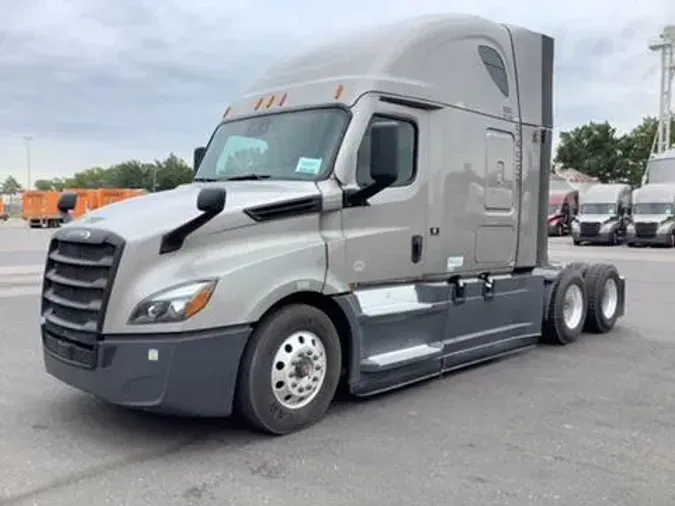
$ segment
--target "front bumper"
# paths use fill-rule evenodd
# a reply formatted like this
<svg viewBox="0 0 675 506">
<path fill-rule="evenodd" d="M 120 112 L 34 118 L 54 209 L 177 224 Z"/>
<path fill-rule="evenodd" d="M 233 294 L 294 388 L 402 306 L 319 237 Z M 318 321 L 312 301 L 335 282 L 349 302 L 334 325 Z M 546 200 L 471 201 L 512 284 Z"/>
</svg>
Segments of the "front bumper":
<svg viewBox="0 0 675 506">
<path fill-rule="evenodd" d="M 666 246 L 670 245 L 671 237 L 671 233 L 667 233 L 665 234 L 658 234 L 652 237 L 637 237 L 633 234 L 628 234 L 626 238 L 627 244 L 641 246 Z"/>
<path fill-rule="evenodd" d="M 607 232 L 601 232 L 594 236 L 581 236 L 579 232 L 572 232 L 573 240 L 585 243 L 594 244 L 607 244 L 611 243 L 612 239 L 612 230 Z"/>
<path fill-rule="evenodd" d="M 74 347 L 62 340 L 57 340 L 42 327 L 42 334 L 45 366 L 48 373 L 67 384 L 114 404 L 164 413 L 194 416 L 228 416 L 232 413 L 239 363 L 251 331 L 249 326 L 227 328 L 178 334 L 107 336 L 95 345 L 92 352 L 95 362 L 87 367 L 72 361 Z"/>
</svg>

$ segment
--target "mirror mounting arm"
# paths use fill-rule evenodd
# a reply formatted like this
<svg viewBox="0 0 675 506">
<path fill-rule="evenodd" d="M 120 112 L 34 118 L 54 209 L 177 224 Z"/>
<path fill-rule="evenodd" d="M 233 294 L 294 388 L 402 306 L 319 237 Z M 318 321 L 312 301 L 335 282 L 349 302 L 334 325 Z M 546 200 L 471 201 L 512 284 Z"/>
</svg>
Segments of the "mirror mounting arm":
<svg viewBox="0 0 675 506">
<path fill-rule="evenodd" d="M 351 190 L 345 191 L 343 199 L 343 205 L 345 208 L 354 207 L 365 206 L 369 205 L 368 200 L 388 187 L 395 182 L 396 178 L 395 176 L 380 176 L 371 184 L 365 187 L 355 190 Z"/>
</svg>

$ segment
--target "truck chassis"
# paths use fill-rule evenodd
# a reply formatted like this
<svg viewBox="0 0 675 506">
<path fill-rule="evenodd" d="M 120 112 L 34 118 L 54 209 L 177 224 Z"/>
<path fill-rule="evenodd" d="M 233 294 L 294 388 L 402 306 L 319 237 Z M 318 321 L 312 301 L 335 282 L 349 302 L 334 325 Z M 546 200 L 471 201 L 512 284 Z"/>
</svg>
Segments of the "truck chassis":
<svg viewBox="0 0 675 506">
<path fill-rule="evenodd" d="M 41 326 L 46 371 L 73 386 L 115 404 L 166 413 L 217 417 L 240 413 L 254 426 L 273 434 L 285 434 L 313 423 L 326 412 L 341 380 L 355 396 L 368 396 L 532 347 L 538 343 L 563 345 L 576 341 L 582 331 L 608 332 L 625 310 L 625 283 L 611 264 L 553 266 L 500 276 L 452 277 L 445 279 L 376 287 L 357 288 L 351 292 L 331 297 L 312 292 L 299 292 L 277 303 L 255 324 L 171 334 L 107 335 L 57 325 L 58 317 L 49 319 Z M 67 256 L 86 251 L 55 233 L 46 265 L 44 300 L 62 302 L 55 287 L 70 282 L 59 274 L 61 265 L 77 265 L 82 272 L 101 268 L 90 260 L 98 256 L 90 246 L 85 256 Z M 118 256 L 124 245 L 120 237 L 110 243 L 98 242 L 101 248 L 117 247 Z M 109 263 L 108 279 L 114 279 L 115 263 Z M 194 374 L 196 365 L 210 374 Z"/>
</svg>

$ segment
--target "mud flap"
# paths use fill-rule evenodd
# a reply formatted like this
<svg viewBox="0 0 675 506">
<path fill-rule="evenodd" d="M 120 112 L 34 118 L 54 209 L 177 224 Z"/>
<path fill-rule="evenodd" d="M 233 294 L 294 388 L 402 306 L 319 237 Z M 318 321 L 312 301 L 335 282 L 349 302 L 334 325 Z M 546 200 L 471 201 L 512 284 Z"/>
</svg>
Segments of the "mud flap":
<svg viewBox="0 0 675 506">
<path fill-rule="evenodd" d="M 619 278 L 618 290 L 619 306 L 617 311 L 620 318 L 625 315 L 625 279 L 622 275 Z"/>
</svg>

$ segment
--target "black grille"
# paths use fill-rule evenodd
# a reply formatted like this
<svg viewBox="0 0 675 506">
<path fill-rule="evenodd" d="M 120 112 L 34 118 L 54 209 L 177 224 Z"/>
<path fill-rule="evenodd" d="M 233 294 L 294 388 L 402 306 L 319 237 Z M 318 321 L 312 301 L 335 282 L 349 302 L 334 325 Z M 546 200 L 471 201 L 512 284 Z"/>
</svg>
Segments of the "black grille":
<svg viewBox="0 0 675 506">
<path fill-rule="evenodd" d="M 600 223 L 583 223 L 583 221 L 580 225 L 580 235 L 583 236 L 590 237 L 597 236 L 599 232 L 600 228 Z"/>
<path fill-rule="evenodd" d="M 658 226 L 658 223 L 635 223 L 635 233 L 636 237 L 651 238 L 655 237 Z"/>
<path fill-rule="evenodd" d="M 89 367 L 95 367 L 96 348 L 104 318 L 106 305 L 124 243 L 116 236 L 98 231 L 88 231 L 80 229 L 63 229 L 50 243 L 45 270 L 42 298 L 43 334 L 43 343 L 46 349 L 63 359 Z"/>
</svg>

